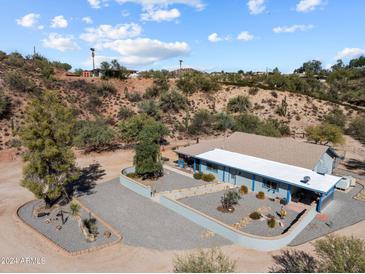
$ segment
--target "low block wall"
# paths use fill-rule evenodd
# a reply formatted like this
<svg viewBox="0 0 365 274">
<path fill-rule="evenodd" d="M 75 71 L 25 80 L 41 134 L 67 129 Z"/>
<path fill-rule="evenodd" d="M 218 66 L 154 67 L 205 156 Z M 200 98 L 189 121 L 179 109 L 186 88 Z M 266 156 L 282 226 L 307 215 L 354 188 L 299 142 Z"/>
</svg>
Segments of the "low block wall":
<svg viewBox="0 0 365 274">
<path fill-rule="evenodd" d="M 143 185 L 127 177 L 126 174 L 131 173 L 129 172 L 134 172 L 134 168 L 129 168 L 122 170 L 120 177 L 120 183 L 127 188 L 137 193 L 138 194 L 144 196 L 142 197 L 150 198 L 152 197 L 152 193 L 151 188 Z"/>
<path fill-rule="evenodd" d="M 261 251 L 272 251 L 277 250 L 286 246 L 313 220 L 317 213 L 315 207 L 311 207 L 302 217 L 300 221 L 294 225 L 286 234 L 275 237 L 262 237 L 246 233 L 236 230 L 225 224 L 200 212 L 181 203 L 164 196 L 160 196 L 160 202 L 161 204 L 193 222 L 231 241 L 244 247 Z"/>
</svg>

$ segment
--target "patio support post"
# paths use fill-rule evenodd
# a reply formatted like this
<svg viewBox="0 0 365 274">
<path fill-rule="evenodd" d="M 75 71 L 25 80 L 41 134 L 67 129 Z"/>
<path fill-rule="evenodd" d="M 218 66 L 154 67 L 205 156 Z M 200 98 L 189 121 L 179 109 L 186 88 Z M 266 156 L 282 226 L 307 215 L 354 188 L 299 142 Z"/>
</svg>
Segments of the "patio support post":
<svg viewBox="0 0 365 274">
<path fill-rule="evenodd" d="M 322 192 L 317 206 L 317 211 L 320 212 L 321 212 L 321 210 L 323 199 L 323 194 Z"/>
<path fill-rule="evenodd" d="M 194 171 L 194 175 L 196 172 L 196 159 L 194 157 L 194 167 L 193 165 Z"/>
<path fill-rule="evenodd" d="M 256 191 L 255 190 L 255 175 L 252 175 L 252 192 Z"/>
<path fill-rule="evenodd" d="M 291 201 L 291 185 L 288 185 L 287 192 L 287 198 L 286 199 L 288 205 Z"/>
</svg>

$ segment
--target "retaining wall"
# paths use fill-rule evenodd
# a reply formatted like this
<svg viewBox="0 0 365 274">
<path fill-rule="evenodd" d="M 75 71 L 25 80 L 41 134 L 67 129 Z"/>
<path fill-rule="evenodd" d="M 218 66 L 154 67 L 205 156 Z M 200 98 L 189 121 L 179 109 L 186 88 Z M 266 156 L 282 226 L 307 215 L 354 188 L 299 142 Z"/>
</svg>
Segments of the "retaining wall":
<svg viewBox="0 0 365 274">
<path fill-rule="evenodd" d="M 282 235 L 274 237 L 263 237 L 245 233 L 235 229 L 215 219 L 181 203 L 164 196 L 160 196 L 160 202 L 161 204 L 197 224 L 229 240 L 246 248 L 249 248 L 261 251 L 272 251 L 280 249 L 288 245 L 315 217 L 317 213 L 315 206 L 312 206 L 302 217 L 298 222 L 291 227 L 288 232 Z"/>
<path fill-rule="evenodd" d="M 135 172 L 133 167 L 132 167 L 122 170 L 120 177 L 120 183 L 127 188 L 137 193 L 138 194 L 144 196 L 142 197 L 151 198 L 152 196 L 152 192 L 151 188 L 137 182 L 133 180 L 126 176 L 126 174 Z"/>
</svg>

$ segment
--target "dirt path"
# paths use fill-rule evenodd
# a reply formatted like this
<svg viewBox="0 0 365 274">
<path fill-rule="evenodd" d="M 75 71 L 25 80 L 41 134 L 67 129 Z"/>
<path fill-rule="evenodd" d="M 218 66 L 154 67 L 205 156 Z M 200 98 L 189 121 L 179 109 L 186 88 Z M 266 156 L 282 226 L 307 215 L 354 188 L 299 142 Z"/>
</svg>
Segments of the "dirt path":
<svg viewBox="0 0 365 274">
<path fill-rule="evenodd" d="M 164 252 L 120 245 L 115 246 L 79 257 L 68 257 L 62 254 L 22 224 L 15 215 L 16 209 L 22 204 L 33 199 L 33 195 L 18 184 L 22 175 L 21 171 L 22 165 L 20 159 L 10 160 L 1 159 L 0 164 L 0 225 L 1 229 L 0 238 L 1 247 L 0 252 L 0 257 L 23 257 L 28 256 L 45 258 L 45 265 L 28 265 L 24 264 L 10 265 L 1 265 L 0 272 L 121 272 L 170 272 L 172 268 L 172 261 L 177 252 L 172 251 Z M 231 246 L 223 247 L 223 251 L 232 258 L 237 260 L 237 272 L 266 272 L 272 264 L 271 255 L 279 252 L 258 252 L 233 245 Z M 118 151 L 118 152 L 88 155 L 78 155 L 78 162 L 80 166 L 86 166 L 98 161 L 107 172 L 101 182 L 117 177 L 121 168 L 131 164 L 132 151 Z M 354 235 L 365 240 L 365 221 L 338 232 L 344 235 Z M 312 248 L 310 244 L 305 244 L 298 248 L 310 251 Z"/>
</svg>

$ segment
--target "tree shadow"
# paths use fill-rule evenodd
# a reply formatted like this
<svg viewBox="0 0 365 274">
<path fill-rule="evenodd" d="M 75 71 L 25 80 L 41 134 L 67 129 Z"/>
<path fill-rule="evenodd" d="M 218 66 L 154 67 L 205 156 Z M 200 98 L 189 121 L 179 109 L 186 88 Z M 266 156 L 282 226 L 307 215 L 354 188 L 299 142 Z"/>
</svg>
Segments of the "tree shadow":
<svg viewBox="0 0 365 274">
<path fill-rule="evenodd" d="M 86 195 L 90 195 L 96 192 L 95 191 L 94 189 L 96 185 L 96 182 L 100 179 L 106 174 L 105 171 L 100 164 L 101 163 L 94 163 L 96 164 L 92 164 L 87 167 L 83 168 L 80 172 L 81 174 L 79 178 L 70 184 L 69 183 L 68 190 L 70 198 L 75 197 L 80 197 Z"/>
<path fill-rule="evenodd" d="M 365 162 L 355 159 L 350 159 L 344 163 L 345 167 L 350 170 L 360 170 L 360 175 L 365 175 Z"/>
</svg>

